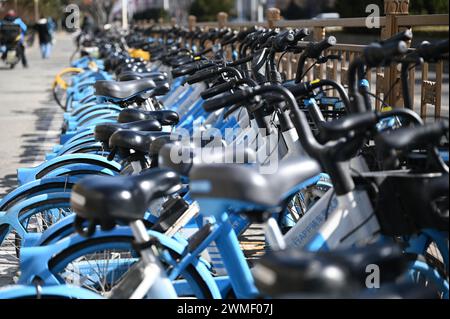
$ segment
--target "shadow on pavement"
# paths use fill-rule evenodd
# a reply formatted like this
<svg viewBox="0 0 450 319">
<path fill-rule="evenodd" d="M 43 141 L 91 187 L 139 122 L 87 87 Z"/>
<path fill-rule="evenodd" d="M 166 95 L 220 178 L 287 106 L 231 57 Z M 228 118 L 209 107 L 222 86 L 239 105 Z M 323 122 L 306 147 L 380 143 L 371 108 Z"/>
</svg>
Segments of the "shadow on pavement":
<svg viewBox="0 0 450 319">
<path fill-rule="evenodd" d="M 4 190 L 2 191 L 0 191 L 0 200 L 6 195 L 12 191 L 16 188 L 18 184 L 17 180 L 17 176 L 16 174 L 13 174 L 5 176 L 4 177 L 0 179 L 0 190 Z"/>
<path fill-rule="evenodd" d="M 45 100 L 38 103 L 43 106 L 33 111 L 33 114 L 36 118 L 34 125 L 35 126 L 33 132 L 28 133 L 21 136 L 23 143 L 21 146 L 22 151 L 20 157 L 20 164 L 26 164 L 31 165 L 41 161 L 45 161 L 45 156 L 49 149 L 48 145 L 46 145 L 47 132 L 51 127 L 56 111 L 56 106 L 52 96 Z"/>
</svg>

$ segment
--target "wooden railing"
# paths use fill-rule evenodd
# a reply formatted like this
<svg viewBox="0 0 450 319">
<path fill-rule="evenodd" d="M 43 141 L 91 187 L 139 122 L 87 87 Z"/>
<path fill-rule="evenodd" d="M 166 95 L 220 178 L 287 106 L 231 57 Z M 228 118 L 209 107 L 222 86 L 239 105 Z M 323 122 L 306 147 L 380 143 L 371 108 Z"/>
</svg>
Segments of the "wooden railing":
<svg viewBox="0 0 450 319">
<path fill-rule="evenodd" d="M 206 28 L 213 27 L 229 27 L 238 30 L 252 26 L 263 26 L 273 28 L 309 28 L 313 33 L 313 40 L 319 41 L 332 34 L 333 30 L 340 27 L 350 28 L 367 28 L 367 18 L 355 18 L 304 20 L 282 20 L 278 9 L 272 8 L 267 11 L 267 22 L 262 23 L 252 22 L 239 23 L 233 22 L 228 22 L 228 15 L 224 12 L 219 14 L 216 22 L 197 23 L 196 18 L 191 15 L 188 28 L 192 29 L 198 26 Z M 443 117 L 448 117 L 448 102 L 443 109 L 443 85 L 444 63 L 442 61 L 433 66 L 426 63 L 410 70 L 410 83 L 411 99 L 415 109 L 424 118 L 433 117 L 437 119 Z M 384 0 L 384 16 L 379 18 L 380 30 L 380 39 L 386 39 L 407 28 L 412 28 L 413 32 L 415 28 L 429 26 L 446 26 L 448 33 L 449 14 L 427 15 L 408 15 L 409 0 Z M 399 67 L 396 66 L 385 68 L 378 68 L 367 75 L 373 93 L 376 97 L 375 106 L 378 110 L 384 106 L 399 107 L 403 106 Z M 316 66 L 306 75 L 308 79 L 327 77 L 347 85 L 347 73 L 350 63 L 363 52 L 364 45 L 351 44 L 339 44 L 327 51 L 330 54 L 342 56 L 341 61 L 336 60 L 329 62 L 325 65 Z M 294 54 L 289 53 L 283 56 L 281 63 L 281 70 L 286 74 L 287 78 L 294 78 L 298 59 Z M 418 86 L 416 86 L 419 74 L 420 86 L 420 99 L 415 98 Z"/>
</svg>

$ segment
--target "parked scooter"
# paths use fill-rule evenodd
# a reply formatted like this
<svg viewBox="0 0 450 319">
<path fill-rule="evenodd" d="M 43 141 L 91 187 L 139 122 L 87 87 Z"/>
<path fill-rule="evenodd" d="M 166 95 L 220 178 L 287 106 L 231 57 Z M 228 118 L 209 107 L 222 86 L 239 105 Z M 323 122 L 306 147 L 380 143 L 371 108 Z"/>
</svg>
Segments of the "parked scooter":
<svg viewBox="0 0 450 319">
<path fill-rule="evenodd" d="M 19 25 L 12 23 L 2 23 L 0 26 L 0 53 L 3 61 L 10 69 L 14 69 L 16 65 L 20 62 L 20 56 L 18 52 L 19 48 L 19 44 L 21 37 L 21 30 Z"/>
</svg>

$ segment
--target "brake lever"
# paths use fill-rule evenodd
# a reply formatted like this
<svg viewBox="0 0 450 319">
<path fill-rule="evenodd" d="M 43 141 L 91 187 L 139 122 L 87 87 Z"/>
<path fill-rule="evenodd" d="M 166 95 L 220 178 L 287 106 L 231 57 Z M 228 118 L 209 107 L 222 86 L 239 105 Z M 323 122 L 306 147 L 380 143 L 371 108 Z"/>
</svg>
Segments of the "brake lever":
<svg viewBox="0 0 450 319">
<path fill-rule="evenodd" d="M 327 61 L 335 60 L 340 61 L 342 60 L 342 56 L 340 55 L 330 55 L 326 56 L 322 56 L 317 59 L 317 64 L 323 64 L 329 62 Z"/>
</svg>

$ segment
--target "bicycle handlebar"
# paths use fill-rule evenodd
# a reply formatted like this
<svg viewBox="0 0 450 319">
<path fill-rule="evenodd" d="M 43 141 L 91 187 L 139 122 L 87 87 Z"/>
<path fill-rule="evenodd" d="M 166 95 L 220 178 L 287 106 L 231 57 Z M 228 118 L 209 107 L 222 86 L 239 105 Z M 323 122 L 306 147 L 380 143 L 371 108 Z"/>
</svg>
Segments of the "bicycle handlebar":
<svg viewBox="0 0 450 319">
<path fill-rule="evenodd" d="M 293 94 L 287 88 L 277 85 L 264 85 L 253 88 L 249 88 L 211 100 L 206 101 L 203 106 L 204 109 L 209 112 L 213 112 L 225 107 L 247 100 L 258 95 L 262 95 L 273 92 L 282 95 L 287 103 L 290 107 L 291 112 L 290 116 L 301 138 L 300 138 L 305 149 L 312 157 L 319 158 L 323 155 L 326 149 L 335 146 L 335 142 L 326 145 L 322 145 L 318 143 L 313 134 L 305 115 L 300 110 Z M 343 122 L 343 130 L 348 130 L 357 127 L 364 126 L 368 121 L 366 117 L 371 119 L 371 124 L 375 123 L 378 118 L 373 112 L 372 115 L 365 115 L 361 118 L 359 114 L 354 116 L 354 118 Z"/>
<path fill-rule="evenodd" d="M 237 84 L 237 80 L 233 79 L 229 81 L 219 85 L 213 87 L 205 91 L 201 94 L 201 97 L 205 100 L 209 99 L 215 96 L 222 94 L 231 90 L 235 88 Z"/>
<path fill-rule="evenodd" d="M 183 76 L 190 75 L 194 74 L 194 73 L 215 65 L 215 63 L 210 61 L 200 61 L 196 62 L 181 66 L 176 68 L 172 70 L 172 76 L 175 78 Z"/>
<path fill-rule="evenodd" d="M 210 99 L 204 102 L 203 107 L 204 110 L 211 113 L 219 110 L 226 107 L 234 105 L 247 99 L 250 94 L 247 90 L 242 90 L 232 93 L 214 99 Z"/>
<path fill-rule="evenodd" d="M 293 30 L 287 30 L 274 37 L 272 45 L 272 47 L 275 51 L 280 52 L 285 51 L 288 45 L 294 43 L 296 34 Z"/>
<path fill-rule="evenodd" d="M 430 42 L 424 41 L 417 49 L 417 54 L 421 57 L 426 61 L 428 62 L 432 62 L 441 59 L 444 55 L 449 53 L 449 41 L 448 39 L 435 43 L 431 44 Z"/>
<path fill-rule="evenodd" d="M 403 41 L 396 42 L 388 42 L 383 44 L 381 43 L 374 43 L 366 47 L 364 51 L 364 56 L 365 62 L 368 67 L 377 67 L 384 64 L 384 65 L 389 64 L 394 57 L 404 54 L 408 52 L 408 48 L 407 44 Z"/>
<path fill-rule="evenodd" d="M 298 65 L 297 70 L 295 82 L 300 83 L 304 75 L 304 66 L 308 58 L 318 59 L 321 55 L 323 51 L 337 44 L 337 40 L 334 36 L 330 36 L 320 42 L 312 43 L 309 44 L 300 56 Z"/>
<path fill-rule="evenodd" d="M 255 87 L 257 86 L 257 82 L 249 78 L 243 78 L 241 79 L 232 79 L 227 82 L 217 85 L 205 91 L 201 94 L 201 97 L 205 100 L 213 98 L 215 96 L 219 95 L 237 88 L 241 85 L 246 85 L 249 87 Z"/>
<path fill-rule="evenodd" d="M 296 31 L 294 38 L 294 42 L 296 43 L 302 40 L 311 34 L 310 30 L 306 28 L 302 29 Z"/>
<path fill-rule="evenodd" d="M 410 149 L 413 147 L 424 147 L 434 145 L 439 142 L 442 137 L 443 136 L 448 133 L 449 129 L 448 121 L 444 121 L 440 122 L 419 127 L 407 128 L 402 128 L 388 133 L 390 134 L 382 134 L 376 139 L 380 147 L 391 150 L 405 150 Z"/>
<path fill-rule="evenodd" d="M 205 81 L 218 75 L 219 75 L 219 70 L 220 70 L 217 66 L 213 66 L 213 67 L 208 68 L 187 77 L 184 83 L 193 84 Z"/>
<path fill-rule="evenodd" d="M 218 85 L 215 86 L 201 93 L 201 97 L 205 100 L 209 99 L 213 97 L 221 94 L 231 90 L 236 87 L 237 80 L 233 79 L 231 79 L 231 80 L 222 84 Z"/>
<path fill-rule="evenodd" d="M 337 44 L 337 39 L 333 36 L 331 36 L 326 38 L 320 42 L 316 43 L 312 43 L 307 47 L 305 51 L 305 55 L 309 58 L 319 58 L 323 51 Z"/>
<path fill-rule="evenodd" d="M 397 43 L 402 41 L 407 42 L 412 40 L 413 38 L 413 33 L 411 29 L 407 29 L 407 30 L 400 32 L 389 38 L 388 39 L 378 42 L 383 45 L 391 43 Z"/>
<path fill-rule="evenodd" d="M 189 84 L 193 84 L 208 80 L 213 78 L 221 74 L 225 73 L 229 73 L 239 79 L 242 79 L 242 76 L 240 72 L 236 69 L 232 67 L 222 67 L 222 68 L 215 66 L 217 67 L 212 67 L 201 72 L 200 72 L 188 77 L 184 82 Z"/>
</svg>

